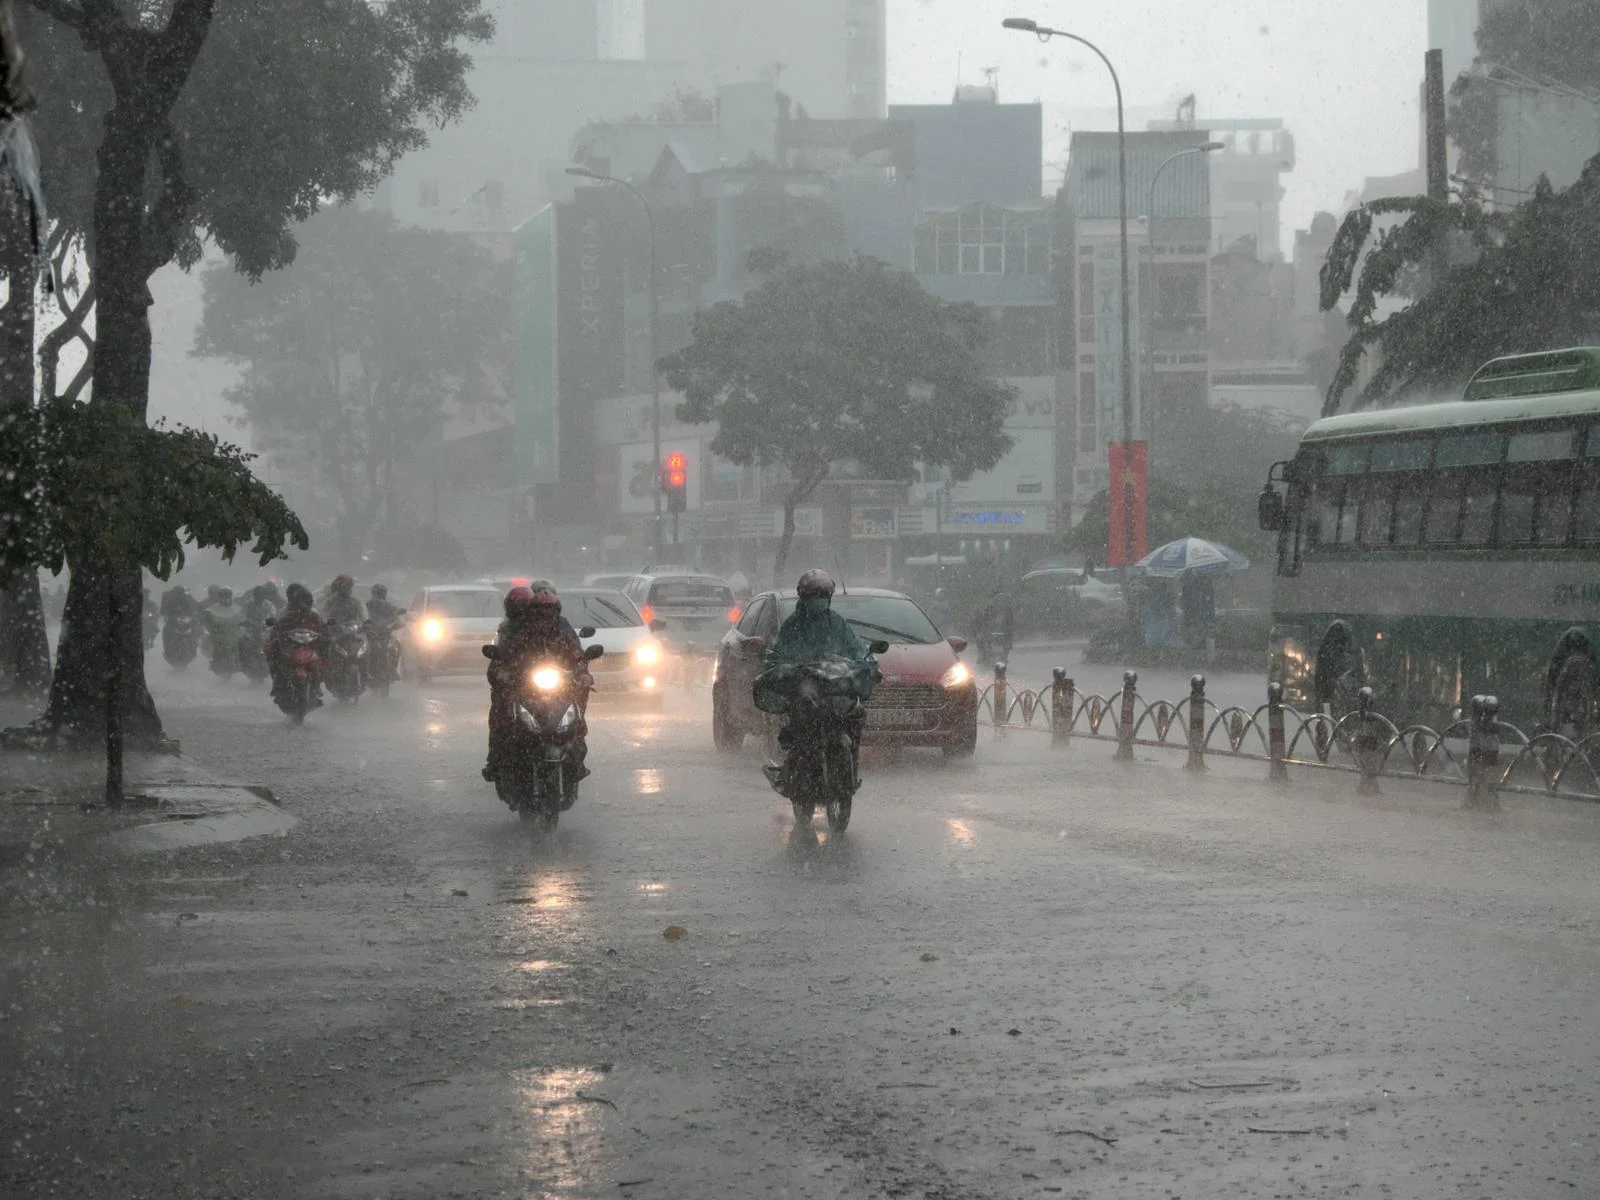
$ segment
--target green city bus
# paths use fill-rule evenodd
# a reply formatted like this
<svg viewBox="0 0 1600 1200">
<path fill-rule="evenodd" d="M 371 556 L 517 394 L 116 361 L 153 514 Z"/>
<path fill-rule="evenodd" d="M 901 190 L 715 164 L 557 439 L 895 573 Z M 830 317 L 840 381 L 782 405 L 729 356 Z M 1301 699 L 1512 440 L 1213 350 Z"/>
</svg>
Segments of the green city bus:
<svg viewBox="0 0 1600 1200">
<path fill-rule="evenodd" d="M 1501 702 L 1501 718 L 1525 730 L 1560 725 L 1576 689 L 1589 731 L 1599 688 L 1593 648 L 1600 644 L 1600 348 L 1581 348 L 1495 359 L 1479 370 L 1458 400 L 1334 416 L 1310 426 L 1293 460 L 1274 465 L 1259 501 L 1260 525 L 1279 534 L 1269 671 L 1295 707 L 1343 712 L 1361 685 L 1373 686 L 1377 709 L 1398 724 L 1420 723 L 1440 728 L 1461 717 L 1476 693 L 1494 694 Z"/>
</svg>

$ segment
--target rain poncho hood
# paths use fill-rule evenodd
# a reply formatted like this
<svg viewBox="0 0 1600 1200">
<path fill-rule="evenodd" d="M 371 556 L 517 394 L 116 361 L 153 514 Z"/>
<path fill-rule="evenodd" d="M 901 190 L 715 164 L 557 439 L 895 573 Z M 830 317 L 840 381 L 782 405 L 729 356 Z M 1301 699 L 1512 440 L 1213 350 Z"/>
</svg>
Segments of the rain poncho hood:
<svg viewBox="0 0 1600 1200">
<path fill-rule="evenodd" d="M 866 648 L 847 621 L 829 608 L 819 613 L 808 613 L 802 600 L 794 614 L 785 620 L 768 654 L 768 665 L 810 663 L 832 654 L 854 660 L 864 660 L 869 656 Z"/>
</svg>

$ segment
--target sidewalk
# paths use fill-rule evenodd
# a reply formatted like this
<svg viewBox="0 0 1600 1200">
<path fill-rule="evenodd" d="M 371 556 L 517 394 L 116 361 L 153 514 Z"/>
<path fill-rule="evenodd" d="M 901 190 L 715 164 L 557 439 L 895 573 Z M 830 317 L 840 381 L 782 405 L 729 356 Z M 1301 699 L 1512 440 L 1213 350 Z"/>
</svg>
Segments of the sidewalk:
<svg viewBox="0 0 1600 1200">
<path fill-rule="evenodd" d="M 183 756 L 128 753 L 125 763 L 125 805 L 113 810 L 104 804 L 105 762 L 98 750 L 42 754 L 0 749 L 0 873 L 62 859 L 102 854 L 135 855 L 285 833 L 298 822 L 274 803 L 270 791 L 218 777 L 201 764 Z M 0 723 L 10 726 L 26 722 L 34 713 L 13 701 L 0 701 Z"/>
</svg>

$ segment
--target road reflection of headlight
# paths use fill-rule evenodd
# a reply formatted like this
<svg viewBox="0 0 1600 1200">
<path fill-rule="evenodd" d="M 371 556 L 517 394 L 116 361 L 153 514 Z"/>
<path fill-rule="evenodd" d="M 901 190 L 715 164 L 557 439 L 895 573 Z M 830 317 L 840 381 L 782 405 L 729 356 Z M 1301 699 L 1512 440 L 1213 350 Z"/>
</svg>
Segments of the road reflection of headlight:
<svg viewBox="0 0 1600 1200">
<path fill-rule="evenodd" d="M 650 640 L 639 645 L 635 650 L 633 656 L 635 664 L 642 667 L 648 667 L 656 665 L 661 660 L 661 649 L 658 643 Z"/>
<path fill-rule="evenodd" d="M 534 686 L 542 691 L 554 691 L 561 685 L 562 679 L 561 672 L 551 667 L 543 667 L 533 670 L 531 680 Z"/>
<path fill-rule="evenodd" d="M 426 641 L 435 643 L 443 640 L 445 632 L 443 623 L 437 619 L 427 619 L 421 625 L 420 630 L 422 638 Z"/>
</svg>

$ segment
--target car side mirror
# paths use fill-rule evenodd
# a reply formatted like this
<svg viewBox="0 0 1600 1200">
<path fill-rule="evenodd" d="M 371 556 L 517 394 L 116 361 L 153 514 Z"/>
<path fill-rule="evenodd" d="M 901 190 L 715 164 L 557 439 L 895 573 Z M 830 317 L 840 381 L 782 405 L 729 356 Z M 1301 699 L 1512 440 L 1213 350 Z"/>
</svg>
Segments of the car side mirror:
<svg viewBox="0 0 1600 1200">
<path fill-rule="evenodd" d="M 968 639 L 960 636 L 951 636 L 946 639 L 954 651 L 959 653 L 965 650 L 969 644 Z"/>
<path fill-rule="evenodd" d="M 498 647 L 493 644 L 487 644 L 481 647 L 481 652 L 486 659 L 492 660 L 498 657 Z"/>
<path fill-rule="evenodd" d="M 887 641 L 879 640 L 875 640 L 868 643 L 868 651 L 874 655 L 881 655 L 887 653 L 890 649 L 890 645 Z"/>
<path fill-rule="evenodd" d="M 666 622 L 660 618 L 654 618 L 649 623 L 649 627 L 652 632 L 659 632 L 666 628 Z"/>
<path fill-rule="evenodd" d="M 1284 527 L 1286 514 L 1283 496 L 1272 488 L 1270 483 L 1265 485 L 1258 497 L 1258 525 L 1263 531 L 1276 532 Z"/>
<path fill-rule="evenodd" d="M 586 639 L 594 637 L 596 632 L 595 627 L 591 626 L 582 626 L 577 631 L 577 636 L 581 638 Z"/>
<path fill-rule="evenodd" d="M 584 649 L 584 658 L 589 661 L 595 660 L 603 656 L 605 652 L 603 646 L 599 645 L 591 645 Z M 591 628 L 585 636 L 593 636 L 593 631 Z"/>
</svg>

